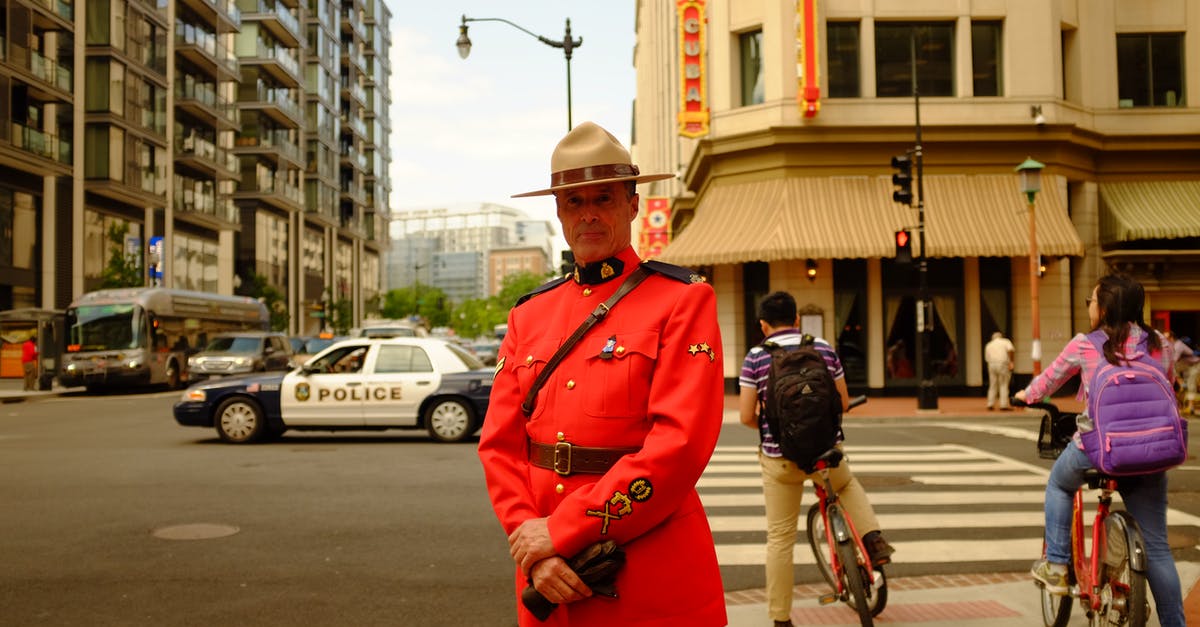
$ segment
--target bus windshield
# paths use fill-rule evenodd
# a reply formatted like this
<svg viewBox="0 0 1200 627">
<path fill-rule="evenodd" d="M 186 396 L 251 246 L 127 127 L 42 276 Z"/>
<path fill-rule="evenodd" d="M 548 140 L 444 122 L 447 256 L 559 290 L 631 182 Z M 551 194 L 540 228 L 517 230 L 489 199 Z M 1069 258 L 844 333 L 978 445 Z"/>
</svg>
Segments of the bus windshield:
<svg viewBox="0 0 1200 627">
<path fill-rule="evenodd" d="M 140 322 L 142 317 L 140 308 L 132 304 L 110 304 L 106 305 L 82 305 L 67 312 L 67 324 L 69 329 L 68 352 L 84 351 L 115 350 L 137 348 L 141 342 Z"/>
</svg>

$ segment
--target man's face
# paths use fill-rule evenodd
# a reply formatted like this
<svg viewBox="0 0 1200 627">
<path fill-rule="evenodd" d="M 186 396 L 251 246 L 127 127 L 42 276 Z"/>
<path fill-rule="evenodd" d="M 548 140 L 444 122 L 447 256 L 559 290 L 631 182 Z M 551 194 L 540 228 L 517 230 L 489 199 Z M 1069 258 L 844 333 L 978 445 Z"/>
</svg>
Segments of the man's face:
<svg viewBox="0 0 1200 627">
<path fill-rule="evenodd" d="M 613 256 L 631 244 L 631 225 L 638 212 L 638 195 L 627 196 L 624 183 L 601 183 L 556 192 L 557 215 L 562 226 L 564 236 L 575 257 L 576 262 L 584 265 Z"/>
</svg>

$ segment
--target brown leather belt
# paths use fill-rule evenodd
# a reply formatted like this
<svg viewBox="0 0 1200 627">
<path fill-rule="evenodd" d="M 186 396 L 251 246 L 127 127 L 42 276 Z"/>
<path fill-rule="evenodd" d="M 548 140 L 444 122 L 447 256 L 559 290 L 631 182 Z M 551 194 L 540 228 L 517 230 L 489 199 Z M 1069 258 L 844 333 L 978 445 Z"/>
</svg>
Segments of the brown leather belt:
<svg viewBox="0 0 1200 627">
<path fill-rule="evenodd" d="M 606 448 L 577 446 L 567 442 L 560 442 L 549 444 L 530 442 L 530 462 L 535 466 L 552 470 L 564 476 L 576 473 L 605 474 L 623 456 L 638 452 L 639 448 Z"/>
</svg>

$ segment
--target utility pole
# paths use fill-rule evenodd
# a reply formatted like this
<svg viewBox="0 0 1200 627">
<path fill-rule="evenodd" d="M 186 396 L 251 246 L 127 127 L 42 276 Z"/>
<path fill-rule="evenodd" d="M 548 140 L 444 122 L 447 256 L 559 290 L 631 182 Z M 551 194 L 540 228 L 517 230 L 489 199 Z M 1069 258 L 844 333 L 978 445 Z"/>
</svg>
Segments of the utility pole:
<svg viewBox="0 0 1200 627">
<path fill-rule="evenodd" d="M 938 405 L 937 389 L 932 379 L 931 356 L 932 332 L 934 320 L 932 304 L 929 296 L 923 194 L 923 154 L 919 99 L 919 92 L 916 82 L 915 55 L 913 61 L 913 87 L 915 111 L 915 142 L 914 155 L 917 173 L 918 241 L 919 302 L 917 309 L 917 339 L 918 349 L 917 374 L 919 381 L 917 396 L 918 409 L 936 410 Z"/>
</svg>

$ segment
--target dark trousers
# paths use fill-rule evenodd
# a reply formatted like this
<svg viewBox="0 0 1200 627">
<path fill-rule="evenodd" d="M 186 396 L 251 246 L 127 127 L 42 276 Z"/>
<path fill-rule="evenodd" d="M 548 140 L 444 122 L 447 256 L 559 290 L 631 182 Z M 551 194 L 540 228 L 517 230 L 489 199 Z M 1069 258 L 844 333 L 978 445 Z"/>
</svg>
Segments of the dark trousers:
<svg viewBox="0 0 1200 627">
<path fill-rule="evenodd" d="M 37 368 L 36 362 L 23 362 L 24 376 L 24 390 L 37 390 Z"/>
</svg>

